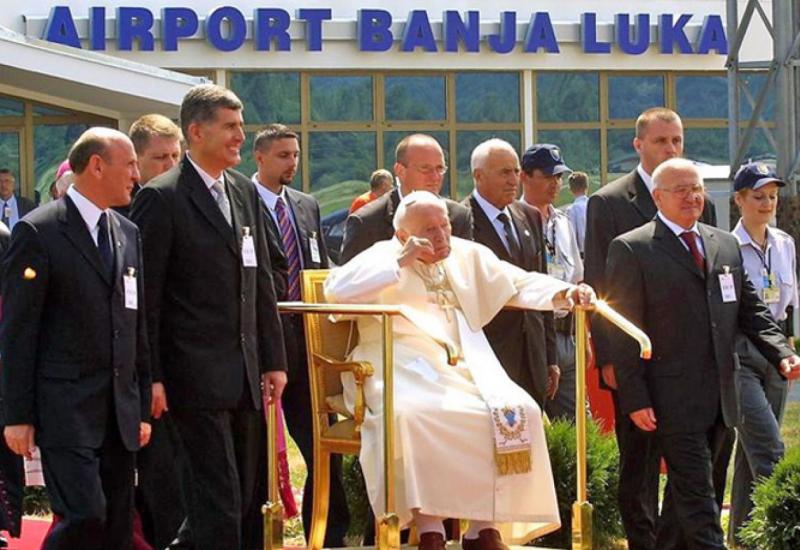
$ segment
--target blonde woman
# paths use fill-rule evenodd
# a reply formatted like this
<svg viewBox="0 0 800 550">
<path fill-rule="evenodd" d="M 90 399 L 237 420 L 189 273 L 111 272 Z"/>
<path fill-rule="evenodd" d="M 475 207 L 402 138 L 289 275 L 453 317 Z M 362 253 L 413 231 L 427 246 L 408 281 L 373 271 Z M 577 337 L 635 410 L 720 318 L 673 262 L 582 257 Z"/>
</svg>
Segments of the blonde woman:
<svg viewBox="0 0 800 550">
<path fill-rule="evenodd" d="M 750 163 L 740 169 L 734 179 L 735 201 L 742 215 L 733 232 L 740 244 L 744 267 L 750 280 L 793 346 L 792 310 L 798 306 L 798 290 L 796 272 L 796 255 L 794 239 L 782 230 L 768 226 L 776 213 L 779 191 L 785 184 L 770 167 L 762 163 Z M 787 382 L 775 366 L 769 363 L 746 337 L 740 335 L 737 341 L 737 351 L 742 367 L 737 373 L 741 405 L 741 417 L 737 426 L 738 440 L 736 452 L 729 534 L 731 544 L 735 541 L 735 534 L 745 521 L 752 507 L 751 498 L 753 479 L 770 475 L 775 465 L 783 457 L 784 447 L 780 437 L 780 427 L 787 395 Z"/>
</svg>

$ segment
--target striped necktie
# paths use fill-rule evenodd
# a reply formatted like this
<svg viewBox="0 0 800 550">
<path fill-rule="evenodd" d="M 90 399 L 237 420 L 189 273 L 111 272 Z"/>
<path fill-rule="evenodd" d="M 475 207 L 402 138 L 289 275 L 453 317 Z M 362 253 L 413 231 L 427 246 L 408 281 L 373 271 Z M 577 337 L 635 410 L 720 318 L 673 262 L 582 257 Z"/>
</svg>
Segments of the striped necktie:
<svg viewBox="0 0 800 550">
<path fill-rule="evenodd" d="M 287 298 L 291 301 L 295 301 L 300 300 L 300 286 L 299 279 L 301 268 L 298 239 L 287 208 L 283 198 L 278 196 L 275 207 L 275 211 L 282 240 L 283 250 L 288 262 L 288 281 Z"/>
</svg>

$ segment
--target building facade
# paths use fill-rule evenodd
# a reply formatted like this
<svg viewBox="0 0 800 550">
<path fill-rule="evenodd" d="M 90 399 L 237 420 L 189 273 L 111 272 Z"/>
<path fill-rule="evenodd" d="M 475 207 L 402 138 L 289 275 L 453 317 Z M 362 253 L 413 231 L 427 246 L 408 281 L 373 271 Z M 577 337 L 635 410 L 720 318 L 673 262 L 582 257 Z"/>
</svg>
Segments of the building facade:
<svg viewBox="0 0 800 550">
<path fill-rule="evenodd" d="M 124 65 L 128 71 L 121 81 L 116 105 L 103 105 L 86 90 L 80 99 L 60 92 L 58 86 L 27 91 L 25 82 L 9 82 L 0 53 L 0 162 L 22 173 L 24 195 L 44 190 L 71 141 L 89 124 L 106 124 L 124 129 L 147 108 L 176 118 L 181 92 L 204 78 L 231 87 L 243 101 L 248 141 L 240 170 L 253 173 L 252 137 L 265 123 L 283 122 L 301 133 L 302 162 L 296 185 L 318 197 L 325 215 L 347 207 L 354 196 L 363 192 L 373 169 L 392 166 L 396 142 L 409 132 L 427 132 L 439 139 L 447 156 L 446 193 L 458 200 L 472 189 L 468 158 L 474 145 L 490 137 L 502 137 L 521 149 L 534 142 L 558 143 L 570 167 L 588 172 L 596 187 L 633 168 L 637 160 L 631 144 L 635 117 L 646 108 L 663 104 L 678 111 L 684 119 L 687 157 L 711 164 L 728 164 L 728 155 L 725 11 L 725 0 L 617 1 L 571 0 L 527 2 L 521 0 L 400 2 L 396 0 L 304 2 L 238 0 L 224 8 L 209 0 L 180 4 L 162 1 L 115 2 L 73 1 L 61 6 L 38 0 L 4 8 L 0 25 L 34 46 Z M 149 82 L 151 92 L 169 86 L 172 95 L 153 98 L 145 90 L 132 100 L 125 94 L 149 68 L 162 82 Z M 767 29 L 755 28 L 744 44 L 744 58 L 767 59 L 772 52 L 763 51 Z M 754 71 L 741 97 L 740 113 L 747 115 L 765 75 Z M 762 131 L 749 150 L 750 158 L 774 159 L 774 148 Z M 75 80 L 96 69 L 92 64 L 74 75 Z M 774 115 L 770 105 L 764 114 L 768 126 Z"/>
</svg>

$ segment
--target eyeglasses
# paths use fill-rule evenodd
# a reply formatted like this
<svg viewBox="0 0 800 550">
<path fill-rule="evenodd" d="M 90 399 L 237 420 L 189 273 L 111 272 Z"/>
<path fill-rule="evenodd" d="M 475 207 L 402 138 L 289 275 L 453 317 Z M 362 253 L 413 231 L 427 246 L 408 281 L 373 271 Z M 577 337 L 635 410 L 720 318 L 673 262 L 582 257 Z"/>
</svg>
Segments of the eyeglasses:
<svg viewBox="0 0 800 550">
<path fill-rule="evenodd" d="M 408 168 L 411 168 L 421 173 L 429 176 L 434 175 L 443 176 L 447 173 L 448 167 L 440 165 L 435 166 L 426 164 L 422 165 L 407 165 Z"/>
<path fill-rule="evenodd" d="M 677 186 L 673 188 L 669 189 L 665 188 L 660 188 L 661 191 L 672 193 L 681 198 L 685 198 L 691 195 L 698 195 L 703 194 L 704 186 L 699 184 L 690 186 L 689 185 L 681 186 Z"/>
</svg>

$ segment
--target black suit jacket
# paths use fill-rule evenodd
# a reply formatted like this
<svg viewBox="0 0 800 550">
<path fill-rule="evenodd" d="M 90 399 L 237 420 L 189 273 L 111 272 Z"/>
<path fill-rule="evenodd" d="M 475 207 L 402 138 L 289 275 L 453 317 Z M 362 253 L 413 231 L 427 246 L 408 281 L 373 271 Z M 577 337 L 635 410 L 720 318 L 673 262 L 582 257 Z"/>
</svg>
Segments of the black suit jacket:
<svg viewBox="0 0 800 550">
<path fill-rule="evenodd" d="M 150 182 L 138 192 L 131 210 L 131 218 L 141 228 L 147 269 L 145 284 L 148 300 L 148 316 L 154 380 L 164 382 L 173 408 L 228 409 L 237 407 L 244 394 L 256 409 L 261 407 L 260 374 L 267 371 L 286 370 L 286 361 L 268 248 L 268 232 L 256 189 L 249 179 L 232 170 L 224 171 L 233 227 L 227 224 L 211 193 L 188 159 L 184 158 L 180 164 Z M 258 267 L 244 267 L 241 252 L 245 227 L 254 238 Z"/>
<path fill-rule="evenodd" d="M 548 377 L 548 365 L 557 364 L 553 312 L 521 311 L 506 310 L 501 312 L 483 329 L 491 346 L 510 378 L 528 392 L 544 408 Z M 499 258 L 528 271 L 546 272 L 545 246 L 541 229 L 541 216 L 536 209 L 519 201 L 510 204 L 508 208 L 511 215 L 511 219 L 520 241 L 522 256 L 522 262 L 514 262 L 491 222 L 474 196 L 470 195 L 461 203 L 471 210 L 473 222 L 473 240 L 491 249 Z"/>
<path fill-rule="evenodd" d="M 303 269 L 328 269 L 330 264 L 322 232 L 320 208 L 316 199 L 310 195 L 285 186 L 285 197 L 294 217 L 296 234 L 299 240 L 299 247 Z M 306 345 L 302 315 L 283 315 L 285 329 L 284 334 L 290 380 L 296 380 L 308 377 L 307 366 Z M 319 249 L 319 257 L 317 261 L 312 257 L 310 239 L 316 239 Z M 282 252 L 282 243 L 279 237 Z"/>
<path fill-rule="evenodd" d="M 36 204 L 30 199 L 20 196 L 16 197 L 18 211 L 18 215 L 20 219 L 30 212 L 36 208 Z"/>
<path fill-rule="evenodd" d="M 777 365 L 782 358 L 792 354 L 782 333 L 764 304 L 758 297 L 743 268 L 738 242 L 731 234 L 703 224 L 699 225 L 706 256 L 706 273 L 702 273 L 681 241 L 659 218 L 615 239 L 609 248 L 607 274 L 609 296 L 620 312 L 648 333 L 653 345 L 653 357 L 648 362 L 638 359 L 638 345 L 625 335 L 613 337 L 613 360 L 617 374 L 619 402 L 623 415 L 649 406 L 654 408 L 659 432 L 666 433 L 704 432 L 714 424 L 721 407 L 726 425 L 733 427 L 739 416 L 734 376 L 734 337 L 738 329 L 747 335 L 770 362 Z M 719 276 L 727 271 L 732 274 L 737 301 L 723 302 Z"/>
<path fill-rule="evenodd" d="M 587 226 L 585 240 L 584 281 L 593 287 L 601 298 L 605 297 L 607 290 L 605 272 L 608 249 L 612 240 L 618 236 L 653 220 L 657 212 L 657 208 L 650 193 L 637 170 L 633 171 L 608 184 L 590 196 L 587 208 Z M 592 332 L 598 366 L 611 362 L 609 356 L 609 334 L 616 330 L 608 326 L 603 319 L 597 316 L 593 318 Z M 712 201 L 707 196 L 700 222 L 716 226 L 716 212 Z"/>
<path fill-rule="evenodd" d="M 345 263 L 378 241 L 391 239 L 394 235 L 393 220 L 395 212 L 400 202 L 399 189 L 394 189 L 349 215 L 346 221 L 341 253 L 341 262 Z M 470 210 L 464 206 L 449 199 L 444 199 L 447 205 L 449 218 L 452 226 L 452 236 L 472 240 L 472 223 Z"/>
<path fill-rule="evenodd" d="M 38 446 L 101 447 L 108 423 L 117 422 L 126 449 L 133 451 L 139 448 L 139 423 L 149 419 L 150 385 L 141 244 L 137 227 L 114 212 L 109 213 L 112 242 L 116 243 L 114 278 L 103 268 L 98 250 L 77 208 L 68 196 L 37 209 L 14 227 L 10 248 L 3 261 L 3 321 L 0 342 L 4 362 L 3 375 L 6 420 L 8 424 L 34 424 Z M 139 309 L 126 309 L 123 276 L 131 269 L 135 270 Z"/>
</svg>

